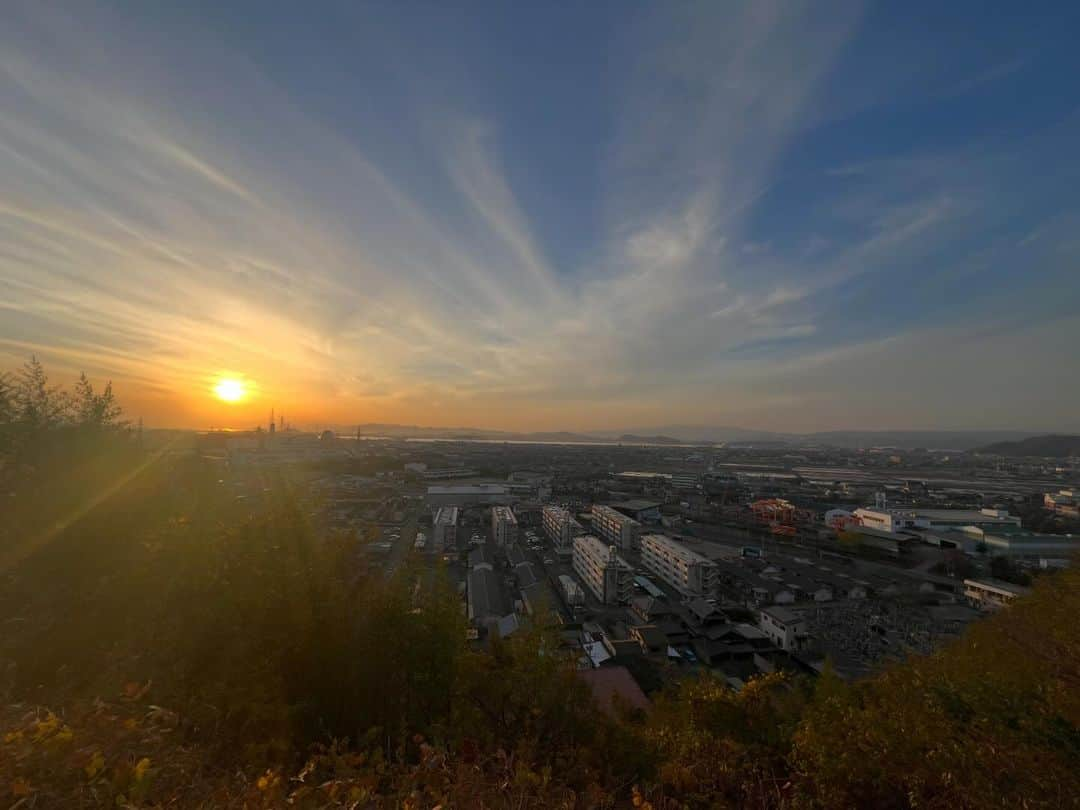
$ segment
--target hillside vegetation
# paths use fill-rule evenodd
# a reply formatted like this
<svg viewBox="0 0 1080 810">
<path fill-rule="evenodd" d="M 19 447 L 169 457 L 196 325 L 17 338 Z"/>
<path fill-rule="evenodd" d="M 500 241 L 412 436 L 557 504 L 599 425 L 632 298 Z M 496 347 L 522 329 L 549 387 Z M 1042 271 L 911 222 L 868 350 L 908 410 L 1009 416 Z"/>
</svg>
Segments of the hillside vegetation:
<svg viewBox="0 0 1080 810">
<path fill-rule="evenodd" d="M 539 627 L 482 651 L 468 645 L 458 595 L 441 581 L 417 589 L 416 572 L 406 569 L 390 581 L 356 573 L 356 537 L 315 532 L 307 493 L 284 474 L 268 475 L 266 503 L 244 505 L 223 491 L 217 470 L 197 456 L 145 452 L 114 411 L 100 419 L 66 406 L 34 422 L 23 377 L 5 387 L 3 492 L 0 523 L 0 807 L 436 807 L 1061 808 L 1080 804 L 1080 570 L 1040 578 L 1032 597 L 972 628 L 961 640 L 931 657 L 914 659 L 850 686 L 827 672 L 815 681 L 768 675 L 736 693 L 707 675 L 660 695 L 649 713 L 601 714 L 551 634 Z M 60 394 L 45 386 L 47 403 Z"/>
<path fill-rule="evenodd" d="M 1012 441 L 997 442 L 980 448 L 977 452 L 985 454 L 1018 457 L 1062 458 L 1080 456 L 1080 435 L 1070 435 L 1053 434 Z"/>
</svg>

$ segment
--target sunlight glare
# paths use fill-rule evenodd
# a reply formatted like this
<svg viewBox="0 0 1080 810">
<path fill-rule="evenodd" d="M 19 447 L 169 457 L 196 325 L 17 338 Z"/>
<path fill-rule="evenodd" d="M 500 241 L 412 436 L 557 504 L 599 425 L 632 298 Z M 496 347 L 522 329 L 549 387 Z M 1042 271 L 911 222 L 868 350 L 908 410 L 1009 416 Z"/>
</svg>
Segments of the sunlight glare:
<svg viewBox="0 0 1080 810">
<path fill-rule="evenodd" d="M 244 383 L 236 379 L 227 378 L 219 381 L 214 388 L 214 392 L 220 400 L 231 403 L 239 401 L 244 398 L 246 392 Z"/>
</svg>

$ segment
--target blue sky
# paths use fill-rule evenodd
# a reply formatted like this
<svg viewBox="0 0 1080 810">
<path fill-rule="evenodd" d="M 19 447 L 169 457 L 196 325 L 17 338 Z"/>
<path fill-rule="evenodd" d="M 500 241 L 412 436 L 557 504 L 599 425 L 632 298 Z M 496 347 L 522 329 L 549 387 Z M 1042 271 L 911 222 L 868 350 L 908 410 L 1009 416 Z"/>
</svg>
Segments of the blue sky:
<svg viewBox="0 0 1080 810">
<path fill-rule="evenodd" d="M 15 3 L 0 9 L 0 356 L 11 367 L 34 351 L 63 377 L 80 371 L 114 380 L 130 409 L 154 424 L 244 424 L 273 405 L 308 423 L 374 421 L 537 429 L 699 424 L 790 430 L 861 428 L 1004 428 L 1080 430 L 1076 351 L 1080 336 L 1080 60 L 1070 36 L 1080 22 L 1076 4 L 1043 4 L 1036 10 L 980 3 L 447 4 Z M 205 394 L 222 375 L 245 377 L 255 396 L 231 411 Z"/>
</svg>

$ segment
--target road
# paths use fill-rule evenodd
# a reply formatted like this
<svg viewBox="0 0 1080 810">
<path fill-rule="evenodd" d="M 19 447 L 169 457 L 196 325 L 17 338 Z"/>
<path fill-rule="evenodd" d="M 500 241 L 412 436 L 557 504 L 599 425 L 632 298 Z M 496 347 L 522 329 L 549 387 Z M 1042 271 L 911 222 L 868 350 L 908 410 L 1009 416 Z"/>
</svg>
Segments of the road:
<svg viewBox="0 0 1080 810">
<path fill-rule="evenodd" d="M 385 573 L 388 578 L 392 577 L 399 569 L 413 548 L 418 526 L 418 510 L 410 508 L 399 528 L 400 536 L 398 540 L 394 541 L 386 561 Z"/>
</svg>

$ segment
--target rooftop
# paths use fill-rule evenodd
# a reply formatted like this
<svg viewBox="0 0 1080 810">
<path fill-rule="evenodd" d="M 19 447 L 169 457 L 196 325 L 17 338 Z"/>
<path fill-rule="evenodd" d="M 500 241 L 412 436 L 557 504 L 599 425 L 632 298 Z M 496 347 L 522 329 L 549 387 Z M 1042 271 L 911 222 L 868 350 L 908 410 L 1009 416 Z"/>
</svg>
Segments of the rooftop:
<svg viewBox="0 0 1080 810">
<path fill-rule="evenodd" d="M 456 524 L 458 520 L 459 510 L 456 506 L 440 507 L 437 513 L 434 521 L 436 525 L 451 525 Z"/>
<path fill-rule="evenodd" d="M 432 485 L 427 487 L 427 491 L 428 495 L 437 494 L 459 494 L 463 495 L 472 494 L 507 494 L 508 490 L 507 486 L 502 484 L 484 483 L 476 484 L 444 485 Z"/>
<path fill-rule="evenodd" d="M 498 577 L 491 569 L 472 569 L 468 575 L 468 599 L 471 618 L 476 619 L 503 615 L 502 597 Z"/>
<path fill-rule="evenodd" d="M 643 535 L 640 539 L 643 548 L 647 541 L 661 545 L 687 563 L 697 563 L 713 565 L 712 561 L 681 543 L 665 535 L 655 533 Z"/>
<path fill-rule="evenodd" d="M 636 520 L 620 512 L 611 506 L 595 504 L 592 507 L 592 514 L 595 516 L 603 516 L 623 522 L 628 522 L 632 525 L 639 525 Z"/>
<path fill-rule="evenodd" d="M 964 586 L 973 587 L 989 590 L 1014 596 L 1022 596 L 1031 593 L 1031 588 L 1015 584 L 992 578 L 981 578 L 979 579 L 964 579 Z"/>
<path fill-rule="evenodd" d="M 633 511 L 644 511 L 661 507 L 660 502 L 643 499 L 629 499 L 623 501 L 611 503 L 609 506 L 615 509 L 623 509 Z"/>
<path fill-rule="evenodd" d="M 786 624 L 802 621 L 803 617 L 799 614 L 787 608 L 778 606 L 772 606 L 762 609 L 762 612 L 767 614 L 777 621 Z"/>
</svg>

